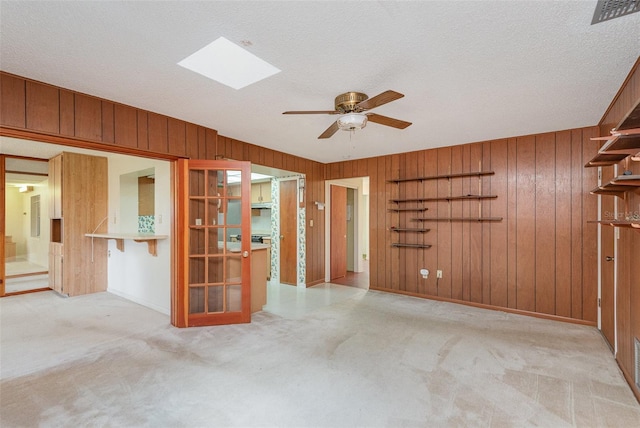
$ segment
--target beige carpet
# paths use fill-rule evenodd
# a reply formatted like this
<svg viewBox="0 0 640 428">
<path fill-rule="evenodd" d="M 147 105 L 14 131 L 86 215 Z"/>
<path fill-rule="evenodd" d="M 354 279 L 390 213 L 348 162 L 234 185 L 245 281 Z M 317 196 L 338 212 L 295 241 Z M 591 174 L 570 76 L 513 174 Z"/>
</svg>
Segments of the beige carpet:
<svg viewBox="0 0 640 428">
<path fill-rule="evenodd" d="M 362 293 L 328 306 L 319 306 L 297 318 L 286 318 L 267 312 L 255 313 L 252 324 L 180 330 L 170 327 L 168 317 L 107 293 L 66 299 L 49 292 L 0 299 L 1 345 L 0 427 L 83 427 L 92 426 L 135 427 L 223 427 L 227 426 L 322 427 L 540 426 L 545 427 L 640 427 L 640 408 L 598 332 L 592 328 L 376 292 Z"/>
</svg>

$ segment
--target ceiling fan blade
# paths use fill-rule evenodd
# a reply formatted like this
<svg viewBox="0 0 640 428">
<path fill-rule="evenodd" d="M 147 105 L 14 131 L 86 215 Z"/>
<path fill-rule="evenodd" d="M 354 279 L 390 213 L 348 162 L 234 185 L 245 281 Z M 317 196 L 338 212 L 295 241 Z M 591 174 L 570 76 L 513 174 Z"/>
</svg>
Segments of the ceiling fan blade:
<svg viewBox="0 0 640 428">
<path fill-rule="evenodd" d="M 330 110 L 332 111 L 286 111 L 281 114 L 331 114 L 329 115 L 336 114 L 340 113 L 334 110 Z"/>
<path fill-rule="evenodd" d="M 400 93 L 396 92 L 392 90 L 388 90 L 384 92 L 371 98 L 369 98 L 357 104 L 356 106 L 358 109 L 367 110 L 375 108 L 390 102 L 404 97 L 404 95 Z"/>
<path fill-rule="evenodd" d="M 329 138 L 335 134 L 337 132 L 339 128 L 336 120 L 332 125 L 319 136 L 318 139 L 324 139 Z"/>
<path fill-rule="evenodd" d="M 369 121 L 383 125 L 392 127 L 400 129 L 405 129 L 413 123 L 380 115 L 373 113 L 366 114 Z"/>
</svg>

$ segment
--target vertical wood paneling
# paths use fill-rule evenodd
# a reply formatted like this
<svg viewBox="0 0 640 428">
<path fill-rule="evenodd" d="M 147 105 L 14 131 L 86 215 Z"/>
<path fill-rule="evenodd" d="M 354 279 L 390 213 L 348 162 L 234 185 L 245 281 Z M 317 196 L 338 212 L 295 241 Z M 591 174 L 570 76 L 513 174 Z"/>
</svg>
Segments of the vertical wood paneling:
<svg viewBox="0 0 640 428">
<path fill-rule="evenodd" d="M 451 293 L 450 297 L 457 300 L 463 300 L 463 290 L 462 286 L 463 282 L 463 260 L 463 229 L 466 222 L 451 222 L 451 261 L 449 266 L 451 279 Z M 461 173 L 463 170 L 463 146 L 455 146 L 451 148 L 451 173 Z M 463 179 L 450 179 L 451 195 L 461 195 L 465 194 L 463 190 Z M 464 217 L 463 209 L 463 205 L 466 201 L 451 204 L 451 213 L 452 217 Z"/>
<path fill-rule="evenodd" d="M 137 143 L 139 149 L 148 150 L 149 146 L 148 118 L 148 113 L 141 110 L 137 110 Z"/>
<path fill-rule="evenodd" d="M 26 126 L 25 96 L 25 87 L 26 83 L 24 79 L 2 73 L 0 73 L 0 125 L 23 128 Z"/>
<path fill-rule="evenodd" d="M 597 181 L 597 168 L 583 168 L 583 277 L 582 281 L 583 285 L 583 319 L 588 321 L 597 322 L 597 266 L 598 262 L 597 253 L 597 229 L 586 224 L 586 221 L 597 218 L 597 198 L 593 197 L 589 192 Z M 598 142 L 589 140 L 592 137 L 596 137 L 598 133 L 597 127 L 583 129 L 583 163 L 592 158 L 599 148 Z"/>
<path fill-rule="evenodd" d="M 437 280 L 437 295 L 441 297 L 451 298 L 452 292 L 451 252 L 452 226 L 451 222 L 442 222 L 437 225 L 437 245 L 430 250 L 435 251 L 437 255 L 437 269 L 443 270 L 443 278 Z M 452 151 L 450 147 L 446 147 L 437 150 L 437 175 L 445 175 L 451 173 L 451 155 Z M 437 193 L 438 197 L 452 196 L 451 190 L 452 180 L 446 179 L 441 179 L 434 181 L 437 185 Z M 448 218 L 451 214 L 452 205 L 459 205 L 460 201 L 453 201 L 451 202 L 443 201 L 437 203 L 437 217 Z"/>
<path fill-rule="evenodd" d="M 137 114 L 135 109 L 124 105 L 116 104 L 114 108 L 114 141 L 116 145 L 127 147 L 136 148 L 138 145 L 138 127 Z"/>
<path fill-rule="evenodd" d="M 404 287 L 405 291 L 418 292 L 418 279 L 420 278 L 418 264 L 418 251 L 407 248 L 402 253 L 405 258 L 405 266 L 404 273 L 400 272 L 405 276 L 404 280 L 405 282 Z M 417 157 L 413 153 L 405 158 L 406 166 L 408 175 L 415 177 L 419 175 Z M 409 195 L 418 195 L 419 182 L 409 182 L 404 186 Z M 407 243 L 417 244 L 419 239 L 419 234 L 415 233 L 405 233 L 405 237 Z M 416 217 L 416 212 L 403 213 L 407 218 L 403 224 L 409 226 L 414 224 L 411 219 Z M 418 206 L 419 204 L 413 205 Z"/>
<path fill-rule="evenodd" d="M 148 134 L 149 149 L 150 151 L 157 152 L 168 153 L 168 124 L 167 117 L 154 113 L 149 113 L 148 118 L 148 128 L 149 136 Z"/>
<path fill-rule="evenodd" d="M 506 258 L 507 268 L 507 293 L 508 307 L 513 309 L 517 308 L 517 139 L 513 138 L 508 140 L 507 157 L 507 191 L 505 195 L 507 200 L 507 216 L 505 220 L 507 224 L 507 254 Z"/>
<path fill-rule="evenodd" d="M 490 181 L 492 194 L 498 195 L 497 199 L 491 201 L 491 216 L 504 218 L 503 222 L 495 222 L 487 223 L 490 229 L 490 304 L 495 306 L 508 307 L 507 273 L 508 265 L 508 241 L 507 237 L 508 217 L 507 207 L 508 203 L 507 175 L 508 144 L 507 140 L 491 141 L 491 169 L 496 174 L 485 179 Z M 488 170 L 486 164 L 483 170 Z"/>
<path fill-rule="evenodd" d="M 81 94 L 75 94 L 75 119 L 74 123 L 75 129 L 75 136 L 78 138 L 96 141 L 102 139 L 102 107 L 99 99 Z"/>
<path fill-rule="evenodd" d="M 462 222 L 462 254 L 463 258 L 462 263 L 462 300 L 467 301 L 471 301 L 471 249 L 470 245 L 471 241 L 471 222 Z M 471 172 L 471 156 L 470 151 L 471 145 L 467 144 L 462 147 L 462 163 L 463 167 L 462 172 L 466 173 Z M 462 186 L 462 194 L 471 194 L 471 178 L 467 177 L 460 179 Z M 462 201 L 462 211 L 463 217 L 471 217 L 470 206 L 470 201 Z"/>
<path fill-rule="evenodd" d="M 470 236 L 469 234 L 470 243 L 470 301 L 478 303 L 482 303 L 483 299 L 483 288 L 482 255 L 483 247 L 482 224 L 478 222 L 470 222 Z M 473 143 L 470 148 L 470 172 L 477 172 L 482 169 L 483 149 L 482 143 Z M 480 193 L 480 185 L 481 179 L 474 177 L 470 179 L 470 193 L 476 195 Z M 470 217 L 476 217 L 480 214 L 478 201 L 470 201 Z"/>
<path fill-rule="evenodd" d="M 75 136 L 75 98 L 72 92 L 65 90 L 60 90 L 59 95 L 60 99 L 59 103 L 60 115 L 60 134 L 67 136 Z"/>
<path fill-rule="evenodd" d="M 564 131 L 556 134 L 555 157 L 556 166 L 555 171 L 555 253 L 555 314 L 566 317 L 571 317 L 572 289 L 572 263 L 571 256 L 573 231 L 572 224 L 572 154 L 571 131 Z"/>
<path fill-rule="evenodd" d="M 186 156 L 186 123 L 177 119 L 169 118 L 168 121 L 168 149 L 169 153 L 182 157 Z"/>
<path fill-rule="evenodd" d="M 536 136 L 535 150 L 536 154 L 535 165 L 536 172 L 535 193 L 536 202 L 535 207 L 536 216 L 535 225 L 535 311 L 553 315 L 555 311 L 555 240 L 556 236 L 555 229 L 555 174 L 556 170 L 555 155 L 555 134 L 543 134 Z"/>
<path fill-rule="evenodd" d="M 427 279 L 423 280 L 427 295 L 438 296 L 438 285 L 435 273 L 438 268 L 438 257 L 437 246 L 439 233 L 438 222 L 427 222 L 418 224 L 418 226 L 432 229 L 426 235 L 427 243 L 434 246 L 424 251 L 424 262 L 422 267 L 429 269 L 431 273 Z M 438 165 L 437 149 L 433 149 L 424 151 L 424 176 L 437 175 Z M 424 181 L 421 185 L 423 189 L 425 198 L 437 197 L 438 191 L 438 185 L 437 181 Z M 437 203 L 426 203 L 428 210 L 423 216 L 431 218 L 437 217 L 438 209 Z"/>
<path fill-rule="evenodd" d="M 482 303 L 491 305 L 491 223 L 483 221 L 480 225 L 482 230 Z M 491 161 L 491 145 L 489 141 L 482 144 L 482 162 L 480 170 L 492 170 Z M 492 189 L 492 182 L 491 177 L 481 177 L 479 180 L 481 184 L 481 190 L 480 194 L 493 194 Z M 492 201 L 488 199 L 480 201 L 481 211 L 481 216 L 492 216 Z"/>
<path fill-rule="evenodd" d="M 389 264 L 383 267 L 387 277 L 387 284 L 390 284 L 392 289 L 396 290 L 400 290 L 400 273 L 404 266 L 400 268 L 401 258 L 401 251 L 407 250 L 404 248 L 391 248 L 389 244 L 385 245 L 386 255 Z M 398 176 L 400 173 L 400 165 L 401 155 L 392 155 L 387 158 L 385 176 Z M 393 225 L 395 215 L 385 210 L 386 214 L 382 229 L 384 232 L 384 243 L 392 242 L 391 232 L 389 232 L 389 228 Z M 393 192 L 390 196 L 394 199 L 403 197 L 403 194 L 398 192 L 399 188 L 398 184 L 387 184 L 387 187 L 391 187 Z"/>
<path fill-rule="evenodd" d="M 385 262 L 381 258 L 378 242 L 379 228 L 380 202 L 385 200 L 381 194 L 380 189 L 380 181 L 385 179 L 384 171 L 380 174 L 378 164 L 381 158 L 369 158 L 367 162 L 367 167 L 370 172 L 370 189 L 369 226 L 369 265 L 370 287 L 380 287 L 382 288 L 386 286 L 384 279 L 380 279 L 378 275 L 378 265 Z M 386 206 L 381 209 L 386 210 Z"/>
<path fill-rule="evenodd" d="M 536 170 L 535 163 L 536 153 L 534 136 L 517 138 L 517 150 L 516 157 L 517 179 L 516 240 L 516 251 L 517 255 L 516 266 L 516 291 L 517 295 L 516 308 L 528 311 L 535 311 L 535 277 L 536 237 L 535 233 L 536 209 L 535 174 Z"/>
<path fill-rule="evenodd" d="M 189 123 L 186 124 L 185 133 L 186 157 L 193 159 L 197 159 L 199 151 L 198 128 L 196 125 Z"/>
<path fill-rule="evenodd" d="M 102 115 L 101 122 L 102 126 L 101 135 L 101 141 L 104 143 L 108 143 L 113 144 L 115 141 L 115 129 L 114 104 L 110 102 L 106 101 L 101 101 L 101 109 Z"/>
<path fill-rule="evenodd" d="M 218 135 L 216 131 L 211 129 L 205 128 L 205 136 L 204 143 L 205 149 L 203 153 L 206 159 L 212 160 L 216 159 L 216 155 L 222 154 L 223 157 L 226 157 L 226 152 L 220 153 L 217 147 Z"/>
<path fill-rule="evenodd" d="M 30 130 L 37 131 L 47 132 L 56 134 L 59 133 L 59 89 L 50 86 L 29 81 L 26 81 L 26 128 Z"/>
<path fill-rule="evenodd" d="M 583 260 L 583 234 L 582 230 L 583 226 L 589 228 L 583 215 L 583 166 L 588 159 L 583 159 L 582 134 L 582 129 L 571 131 L 571 169 L 572 173 L 571 182 L 571 205 L 572 209 L 571 220 L 572 237 L 571 238 L 571 275 L 572 281 L 571 288 L 571 317 L 575 318 L 582 319 L 582 306 L 583 272 L 582 268 Z"/>
</svg>

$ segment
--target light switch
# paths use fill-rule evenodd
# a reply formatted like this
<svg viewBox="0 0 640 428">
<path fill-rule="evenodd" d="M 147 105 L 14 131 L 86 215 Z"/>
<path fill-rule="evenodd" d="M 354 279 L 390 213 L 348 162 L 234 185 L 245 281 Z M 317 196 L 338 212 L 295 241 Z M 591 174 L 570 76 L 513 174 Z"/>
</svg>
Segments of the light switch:
<svg viewBox="0 0 640 428">
<path fill-rule="evenodd" d="M 310 221 L 310 227 L 313 227 L 314 225 L 314 221 L 312 218 Z"/>
</svg>

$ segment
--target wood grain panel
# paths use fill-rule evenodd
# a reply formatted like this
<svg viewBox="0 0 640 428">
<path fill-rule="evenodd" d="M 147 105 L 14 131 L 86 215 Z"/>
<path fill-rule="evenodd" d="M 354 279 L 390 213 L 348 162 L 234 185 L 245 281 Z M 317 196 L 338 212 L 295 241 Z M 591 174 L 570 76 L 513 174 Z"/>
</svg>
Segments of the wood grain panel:
<svg viewBox="0 0 640 428">
<path fill-rule="evenodd" d="M 128 147 L 137 148 L 138 144 L 138 127 L 137 114 L 135 109 L 124 105 L 116 104 L 114 108 L 114 144 Z"/>
<path fill-rule="evenodd" d="M 462 301 L 471 301 L 471 249 L 470 245 L 471 241 L 471 222 L 462 222 Z M 472 171 L 471 162 L 471 156 L 470 151 L 471 145 L 467 144 L 462 147 L 462 163 L 463 167 L 461 172 L 468 173 Z M 462 184 L 462 194 L 471 194 L 471 177 L 464 177 L 459 180 Z M 462 213 L 464 217 L 471 217 L 470 201 L 462 201 Z"/>
<path fill-rule="evenodd" d="M 491 217 L 502 217 L 504 221 L 488 223 L 490 231 L 490 304 L 502 307 L 508 307 L 507 271 L 508 267 L 508 242 L 507 236 L 508 198 L 507 182 L 508 144 L 508 140 L 491 141 L 491 169 L 496 174 L 488 178 L 491 183 L 490 194 L 495 194 L 499 197 L 491 202 Z M 483 170 L 487 170 L 486 164 Z"/>
<path fill-rule="evenodd" d="M 483 301 L 483 270 L 482 257 L 483 245 L 482 226 L 479 222 L 471 222 L 469 227 L 470 251 L 469 250 L 470 258 L 470 301 L 480 303 Z M 482 143 L 475 143 L 470 145 L 470 172 L 479 172 L 482 168 L 483 150 Z M 480 194 L 479 182 L 478 178 L 471 178 L 470 183 L 470 194 Z M 470 216 L 479 216 L 479 203 L 470 200 Z"/>
<path fill-rule="evenodd" d="M 535 312 L 535 277 L 536 237 L 535 233 L 536 211 L 536 191 L 535 174 L 536 170 L 535 159 L 536 152 L 534 136 L 517 138 L 517 151 L 516 155 L 517 181 L 516 237 L 517 241 L 516 250 L 517 255 L 516 266 L 516 290 L 517 296 L 515 308 Z"/>
<path fill-rule="evenodd" d="M 75 118 L 74 122 L 75 128 L 75 136 L 82 139 L 100 141 L 102 137 L 102 108 L 100 99 L 77 93 L 75 95 Z"/>
<path fill-rule="evenodd" d="M 141 110 L 137 110 L 137 140 L 138 148 L 144 150 L 149 150 L 149 142 L 148 119 L 148 113 Z"/>
<path fill-rule="evenodd" d="M 584 225 L 583 230 L 583 319 L 588 321 L 597 322 L 597 300 L 598 296 L 597 283 L 597 267 L 598 263 L 597 252 L 597 230 L 589 225 Z M 583 218 L 585 222 L 589 220 L 597 218 L 597 198 L 593 197 L 589 192 L 594 187 L 593 183 L 597 183 L 597 168 L 583 168 Z M 592 127 L 583 129 L 583 160 L 591 159 L 598 151 L 599 145 L 597 141 L 591 141 L 590 137 L 596 137 L 598 133 L 597 127 Z"/>
<path fill-rule="evenodd" d="M 400 290 L 400 273 L 404 266 L 401 267 L 402 253 L 406 248 L 391 248 L 388 243 L 392 242 L 390 235 L 389 228 L 394 225 L 394 221 L 397 216 L 396 214 L 383 210 L 386 214 L 383 226 L 385 246 L 387 263 L 385 267 L 387 278 L 387 282 L 393 290 Z M 398 176 L 400 169 L 401 155 L 392 155 L 387 159 L 386 166 L 387 170 L 384 176 Z M 401 198 L 404 193 L 401 193 L 398 185 L 394 184 L 387 184 L 388 189 L 390 187 L 392 192 L 387 199 L 396 199 Z"/>
<path fill-rule="evenodd" d="M 419 278 L 422 279 L 419 274 L 418 253 L 415 249 L 407 249 L 402 252 L 405 262 L 403 272 L 401 272 L 401 289 L 415 293 L 418 289 L 418 284 Z M 417 156 L 410 154 L 404 159 L 408 175 L 416 177 L 419 173 L 418 168 Z M 418 195 L 419 182 L 408 182 L 403 186 L 407 195 Z M 420 237 L 418 233 L 405 233 L 404 238 L 406 243 L 417 244 Z M 400 215 L 407 217 L 402 224 L 411 225 L 411 218 L 415 217 L 415 212 L 411 213 L 405 212 Z"/>
<path fill-rule="evenodd" d="M 491 300 L 491 229 L 492 224 L 488 222 L 482 222 L 480 225 L 482 230 L 482 303 L 486 304 L 490 304 Z M 489 141 L 482 144 L 482 162 L 479 171 L 492 170 L 491 161 L 491 145 Z M 492 177 L 480 177 L 479 181 L 481 185 L 481 190 L 480 194 L 485 195 L 492 194 Z M 493 212 L 491 210 L 492 200 L 486 199 L 479 202 L 481 209 L 480 215 L 491 217 Z"/>
<path fill-rule="evenodd" d="M 380 195 L 380 180 L 384 188 L 384 181 L 385 177 L 383 169 L 380 175 L 379 163 L 384 162 L 384 158 L 369 158 L 367 161 L 367 167 L 370 172 L 370 200 L 369 223 L 369 270 L 370 286 L 384 288 L 386 284 L 383 277 L 379 277 L 378 265 L 384 264 L 378 241 L 379 236 L 380 222 L 379 218 L 386 209 L 384 206 L 380 209 L 381 202 L 384 201 L 384 197 Z"/>
<path fill-rule="evenodd" d="M 572 168 L 571 164 L 572 156 L 571 131 L 556 132 L 555 157 L 555 266 L 555 314 L 566 317 L 571 317 L 572 299 L 572 261 L 571 257 L 573 229 L 572 224 Z"/>
<path fill-rule="evenodd" d="M 111 143 L 111 144 L 115 142 L 115 121 L 114 104 L 110 102 L 106 101 L 102 101 L 101 105 L 102 115 L 102 136 L 101 138 L 103 143 Z"/>
<path fill-rule="evenodd" d="M 437 227 L 437 245 L 435 249 L 437 253 L 437 269 L 443 270 L 443 278 L 437 279 L 437 295 L 441 297 L 451 298 L 452 294 L 452 271 L 451 254 L 452 224 L 449 222 L 440 222 Z M 452 173 L 452 149 L 448 147 L 437 149 L 437 175 L 444 175 Z M 450 216 L 454 205 L 459 205 L 461 201 L 453 201 L 451 202 L 443 201 L 437 203 L 437 216 L 446 218 Z M 436 180 L 438 197 L 445 196 L 453 196 L 451 187 L 452 183 L 452 179 Z"/>
<path fill-rule="evenodd" d="M 185 143 L 186 157 L 193 159 L 197 159 L 199 151 L 198 130 L 198 126 L 190 123 L 186 123 L 185 128 Z"/>
<path fill-rule="evenodd" d="M 543 134 L 536 136 L 535 149 L 535 200 L 535 290 L 535 312 L 550 314 L 555 314 L 555 239 L 556 235 L 555 224 L 555 175 L 556 171 L 555 154 L 555 134 Z"/>
<path fill-rule="evenodd" d="M 424 251 L 423 255 L 424 259 L 423 267 L 429 269 L 431 273 L 427 279 L 422 281 L 426 290 L 426 294 L 433 296 L 437 296 L 438 292 L 438 283 L 435 272 L 438 268 L 438 256 L 437 247 L 433 247 Z M 423 154 L 424 160 L 424 167 L 423 176 L 431 176 L 437 174 L 438 166 L 437 149 L 425 150 Z M 439 223 L 435 222 L 426 222 L 421 225 L 427 228 L 431 228 L 430 232 L 426 233 L 425 239 L 428 245 L 437 245 L 439 232 Z M 421 186 L 423 190 L 423 197 L 435 197 L 438 193 L 438 182 L 431 180 L 422 182 Z M 438 208 L 437 203 L 427 203 L 428 211 L 421 215 L 416 215 L 416 217 L 426 217 L 431 218 L 437 216 Z M 402 176 L 398 173 L 397 177 Z M 416 226 L 420 226 L 419 222 Z"/>
<path fill-rule="evenodd" d="M 505 195 L 507 200 L 507 217 L 503 220 L 507 225 L 507 255 L 506 259 L 507 269 L 507 298 L 508 302 L 507 307 L 514 309 L 517 308 L 517 139 L 511 137 L 508 141 L 507 156 L 507 191 Z"/>
<path fill-rule="evenodd" d="M 60 135 L 75 136 L 75 95 L 70 91 L 64 90 L 60 90 L 59 94 L 60 100 L 59 104 L 60 114 Z"/>
<path fill-rule="evenodd" d="M 28 81 L 26 83 L 26 128 L 30 130 L 46 132 L 57 134 L 59 133 L 59 92 L 57 88 L 46 85 Z"/>
<path fill-rule="evenodd" d="M 25 93 L 26 89 L 24 79 L 2 73 L 0 76 L 0 125 L 23 128 L 26 126 Z"/>
<path fill-rule="evenodd" d="M 186 123 L 182 121 L 171 118 L 168 118 L 168 147 L 169 153 L 182 157 L 186 157 Z"/>
<path fill-rule="evenodd" d="M 571 318 L 582 319 L 582 307 L 583 271 L 582 267 L 583 263 L 583 227 L 591 227 L 585 222 L 589 219 L 584 218 L 583 211 L 583 167 L 587 160 L 583 159 L 582 136 L 582 129 L 571 130 L 571 140 L 572 152 L 571 167 L 572 175 L 571 200 L 572 214 L 571 218 L 572 228 L 571 253 L 572 278 L 571 303 Z"/>
<path fill-rule="evenodd" d="M 149 113 L 148 118 L 148 128 L 149 136 L 148 134 L 149 151 L 167 153 L 168 151 L 168 117 L 153 113 Z"/>
</svg>

